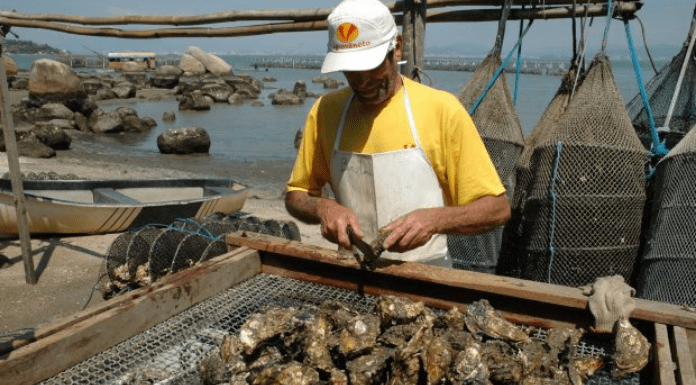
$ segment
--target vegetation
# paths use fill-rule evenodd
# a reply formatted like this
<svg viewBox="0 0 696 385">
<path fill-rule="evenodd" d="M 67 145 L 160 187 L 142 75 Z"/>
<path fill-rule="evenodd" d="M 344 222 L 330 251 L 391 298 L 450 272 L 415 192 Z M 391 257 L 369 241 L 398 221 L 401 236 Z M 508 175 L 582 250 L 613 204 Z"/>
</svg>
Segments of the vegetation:
<svg viewBox="0 0 696 385">
<path fill-rule="evenodd" d="M 6 39 L 3 44 L 2 49 L 3 53 L 26 54 L 53 54 L 62 53 L 62 51 L 56 48 L 50 46 L 46 44 L 38 44 L 32 41 L 25 40 L 11 39 Z"/>
</svg>

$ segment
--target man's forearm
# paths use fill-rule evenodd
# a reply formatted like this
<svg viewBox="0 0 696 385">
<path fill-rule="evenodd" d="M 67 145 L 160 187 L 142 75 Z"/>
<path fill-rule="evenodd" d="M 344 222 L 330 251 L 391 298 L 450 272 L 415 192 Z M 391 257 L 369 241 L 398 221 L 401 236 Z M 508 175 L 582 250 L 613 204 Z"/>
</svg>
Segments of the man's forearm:
<svg viewBox="0 0 696 385">
<path fill-rule="evenodd" d="M 291 191 L 287 193 L 285 200 L 285 205 L 288 212 L 294 217 L 305 223 L 312 224 L 319 224 L 321 220 L 319 209 L 320 200 L 324 198 L 310 196 L 308 193 L 299 191 Z"/>
<path fill-rule="evenodd" d="M 496 196 L 485 196 L 465 206 L 459 206 L 447 207 L 435 209 L 436 221 L 436 233 L 455 234 L 465 234 L 470 235 L 484 233 L 498 226 L 504 225 L 509 220 L 511 213 L 509 204 L 505 195 Z"/>
</svg>

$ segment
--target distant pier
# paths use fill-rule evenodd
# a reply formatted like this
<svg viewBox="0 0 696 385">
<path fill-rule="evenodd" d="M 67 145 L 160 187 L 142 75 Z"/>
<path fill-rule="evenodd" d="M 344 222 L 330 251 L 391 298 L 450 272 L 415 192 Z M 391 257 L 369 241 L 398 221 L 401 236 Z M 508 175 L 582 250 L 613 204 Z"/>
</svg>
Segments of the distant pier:
<svg viewBox="0 0 696 385">
<path fill-rule="evenodd" d="M 267 68 L 283 68 L 306 69 L 320 69 L 322 64 L 323 58 L 292 58 L 270 57 L 254 61 L 250 63 L 250 67 Z M 425 58 L 424 66 L 426 70 L 461 71 L 474 72 L 482 59 L 447 58 Z M 521 61 L 520 69 L 520 73 L 536 75 L 547 75 L 558 76 L 562 75 L 569 69 L 569 62 L 553 61 L 538 61 L 525 59 Z M 516 72 L 516 62 L 512 62 L 506 67 L 505 72 Z"/>
</svg>

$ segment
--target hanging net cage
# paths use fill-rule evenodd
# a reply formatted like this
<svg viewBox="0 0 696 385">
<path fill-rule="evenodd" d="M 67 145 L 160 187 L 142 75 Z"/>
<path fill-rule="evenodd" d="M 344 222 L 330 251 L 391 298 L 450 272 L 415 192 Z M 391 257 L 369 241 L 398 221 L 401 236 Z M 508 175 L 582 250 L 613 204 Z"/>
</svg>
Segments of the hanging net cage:
<svg viewBox="0 0 696 385">
<path fill-rule="evenodd" d="M 630 280 L 639 249 L 642 214 L 646 199 L 644 165 L 647 160 L 647 153 L 634 131 L 614 79 L 609 59 L 603 52 L 595 56 L 583 83 L 578 87 L 566 110 L 559 119 L 555 130 L 540 131 L 531 148 L 530 171 L 532 177 L 521 205 L 524 219 L 520 237 L 524 242 L 519 252 L 521 276 L 526 279 L 572 286 L 586 285 L 599 277 L 618 274 Z"/>
</svg>

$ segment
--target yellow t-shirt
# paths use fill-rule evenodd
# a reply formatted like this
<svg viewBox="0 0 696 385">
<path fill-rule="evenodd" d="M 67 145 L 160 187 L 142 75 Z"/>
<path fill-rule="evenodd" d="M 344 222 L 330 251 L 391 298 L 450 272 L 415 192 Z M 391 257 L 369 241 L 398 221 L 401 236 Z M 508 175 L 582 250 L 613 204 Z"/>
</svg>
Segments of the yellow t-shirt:
<svg viewBox="0 0 696 385">
<path fill-rule="evenodd" d="M 453 95 L 404 78 L 420 142 L 443 188 L 447 205 L 465 205 L 483 196 L 490 195 L 496 196 L 504 193 L 505 189 L 469 114 Z M 341 114 L 351 92 L 345 88 L 321 97 L 313 106 L 306 121 L 301 145 L 287 187 L 288 191 L 305 191 L 314 196 L 318 196 L 323 186 L 330 181 L 330 162 Z M 403 86 L 377 114 L 359 112 L 355 102 L 349 107 L 339 149 L 345 151 L 370 154 L 399 150 L 415 146 L 404 104 Z"/>
</svg>

